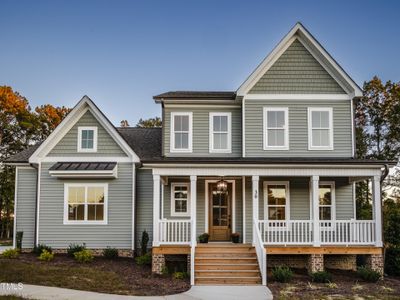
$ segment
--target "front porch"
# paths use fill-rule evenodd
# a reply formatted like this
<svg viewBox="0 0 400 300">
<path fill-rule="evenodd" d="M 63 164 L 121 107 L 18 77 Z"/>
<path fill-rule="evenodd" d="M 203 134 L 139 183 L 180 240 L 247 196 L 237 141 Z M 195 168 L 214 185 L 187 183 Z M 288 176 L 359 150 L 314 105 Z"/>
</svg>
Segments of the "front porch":
<svg viewBox="0 0 400 300">
<path fill-rule="evenodd" d="M 234 169 L 223 168 L 217 169 L 191 169 L 187 168 L 173 169 L 153 169 L 153 248 L 158 255 L 170 246 L 179 249 L 188 254 L 193 285 L 195 281 L 194 263 L 198 236 L 203 233 L 211 233 L 210 239 L 220 242 L 230 242 L 231 233 L 240 233 L 240 243 L 254 246 L 264 285 L 266 279 L 267 255 L 278 249 L 285 255 L 284 249 L 295 249 L 299 247 L 306 247 L 310 253 L 316 253 L 321 249 L 336 247 L 336 252 L 341 253 L 351 250 L 353 254 L 375 253 L 374 249 L 381 250 L 382 244 L 380 185 L 381 169 L 337 169 L 329 168 L 307 169 L 290 169 L 280 168 L 236 170 L 237 173 L 248 173 L 243 176 L 236 175 Z M 355 220 L 354 182 L 367 178 L 371 179 L 374 205 L 374 216 L 372 220 Z M 223 197 L 215 187 L 215 182 L 222 179 L 229 184 Z"/>
</svg>

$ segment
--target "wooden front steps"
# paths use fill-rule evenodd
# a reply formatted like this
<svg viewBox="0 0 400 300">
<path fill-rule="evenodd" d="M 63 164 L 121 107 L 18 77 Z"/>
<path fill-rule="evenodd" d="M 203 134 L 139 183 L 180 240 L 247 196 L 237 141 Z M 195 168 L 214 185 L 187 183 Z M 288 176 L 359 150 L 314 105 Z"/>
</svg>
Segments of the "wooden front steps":
<svg viewBox="0 0 400 300">
<path fill-rule="evenodd" d="M 255 250 L 251 245 L 247 244 L 217 243 L 211 243 L 207 244 L 197 244 L 195 255 L 195 285 L 252 285 L 261 284 L 261 278 Z"/>
</svg>

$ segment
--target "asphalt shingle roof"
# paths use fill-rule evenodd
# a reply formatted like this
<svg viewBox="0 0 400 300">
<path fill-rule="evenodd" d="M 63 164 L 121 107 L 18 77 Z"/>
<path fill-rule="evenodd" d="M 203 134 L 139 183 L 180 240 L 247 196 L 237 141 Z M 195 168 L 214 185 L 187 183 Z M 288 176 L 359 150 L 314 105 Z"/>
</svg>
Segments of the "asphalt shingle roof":
<svg viewBox="0 0 400 300">
<path fill-rule="evenodd" d="M 169 99 L 194 99 L 215 100 L 234 100 L 236 96 L 236 92 L 232 91 L 170 91 L 152 97 L 156 100 Z"/>
</svg>

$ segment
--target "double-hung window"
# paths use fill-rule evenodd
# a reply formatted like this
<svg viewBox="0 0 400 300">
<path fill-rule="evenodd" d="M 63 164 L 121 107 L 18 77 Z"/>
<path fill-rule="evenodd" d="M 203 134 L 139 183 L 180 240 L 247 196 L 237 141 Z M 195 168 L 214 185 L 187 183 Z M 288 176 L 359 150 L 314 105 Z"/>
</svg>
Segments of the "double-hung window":
<svg viewBox="0 0 400 300">
<path fill-rule="evenodd" d="M 308 110 L 308 136 L 309 150 L 333 150 L 333 127 L 332 112 L 332 108 L 319 108 L 310 107 Z"/>
<path fill-rule="evenodd" d="M 275 182 L 264 182 L 264 214 L 266 219 L 270 221 L 283 221 L 288 220 L 290 216 L 289 207 L 290 200 L 289 193 L 289 182 L 285 181 L 277 181 Z M 280 226 L 284 226 L 278 222 L 278 223 L 274 225 Z"/>
<path fill-rule="evenodd" d="M 190 184 L 188 183 L 172 183 L 171 186 L 171 216 L 190 216 Z"/>
<path fill-rule="evenodd" d="M 214 113 L 210 113 L 210 119 L 209 123 L 210 131 L 210 150 L 209 148 L 210 153 L 231 153 L 231 113 L 212 112 Z"/>
<path fill-rule="evenodd" d="M 264 150 L 289 150 L 289 139 L 288 108 L 268 107 L 264 107 Z"/>
<path fill-rule="evenodd" d="M 171 112 L 171 152 L 192 152 L 192 112 Z"/>
<path fill-rule="evenodd" d="M 96 152 L 97 150 L 97 127 L 78 127 L 78 152 Z"/>
<path fill-rule="evenodd" d="M 64 186 L 64 224 L 107 224 L 107 211 L 108 189 L 108 185 L 106 184 L 89 183 L 75 184 L 66 183 Z"/>
<path fill-rule="evenodd" d="M 320 221 L 331 221 L 335 219 L 335 195 L 334 182 L 320 182 L 319 187 L 319 217 Z M 321 224 L 324 226 L 329 226 L 329 222 L 325 223 L 327 224 Z"/>
</svg>

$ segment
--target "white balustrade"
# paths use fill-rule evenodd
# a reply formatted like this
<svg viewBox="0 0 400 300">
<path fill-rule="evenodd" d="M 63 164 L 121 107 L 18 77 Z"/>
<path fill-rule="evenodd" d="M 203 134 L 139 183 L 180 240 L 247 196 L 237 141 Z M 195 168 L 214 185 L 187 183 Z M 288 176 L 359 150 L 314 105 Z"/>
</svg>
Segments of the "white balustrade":
<svg viewBox="0 0 400 300">
<path fill-rule="evenodd" d="M 160 244 L 190 244 L 191 240 L 191 220 L 159 220 L 159 228 Z"/>
</svg>

